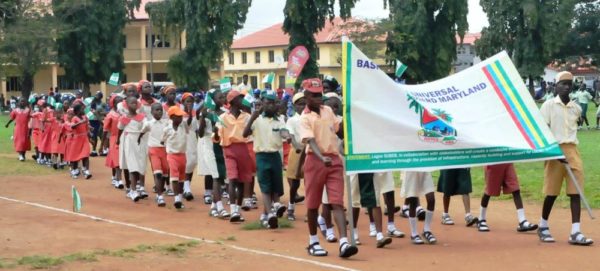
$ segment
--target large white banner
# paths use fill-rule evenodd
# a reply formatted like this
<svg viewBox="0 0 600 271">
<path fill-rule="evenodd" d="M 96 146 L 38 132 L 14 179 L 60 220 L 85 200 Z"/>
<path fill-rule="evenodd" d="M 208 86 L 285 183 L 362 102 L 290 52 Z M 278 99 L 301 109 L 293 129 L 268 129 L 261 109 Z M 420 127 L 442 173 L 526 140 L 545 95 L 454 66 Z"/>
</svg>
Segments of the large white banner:
<svg viewBox="0 0 600 271">
<path fill-rule="evenodd" d="M 562 153 L 512 62 L 504 51 L 464 71 L 430 83 L 418 85 L 402 85 L 395 82 L 350 42 L 343 42 L 344 123 L 346 164 L 348 173 L 385 171 L 402 169 L 417 170 L 430 170 L 521 161 L 544 160 L 562 158 Z"/>
</svg>

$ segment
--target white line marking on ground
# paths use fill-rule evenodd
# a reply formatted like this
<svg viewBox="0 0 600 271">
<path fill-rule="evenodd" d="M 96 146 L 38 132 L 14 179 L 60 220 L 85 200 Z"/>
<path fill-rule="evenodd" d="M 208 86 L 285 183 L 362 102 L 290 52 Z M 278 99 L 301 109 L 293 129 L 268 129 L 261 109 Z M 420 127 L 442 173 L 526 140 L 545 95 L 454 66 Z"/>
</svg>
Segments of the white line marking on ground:
<svg viewBox="0 0 600 271">
<path fill-rule="evenodd" d="M 173 233 L 125 222 L 117 221 L 86 214 L 73 212 L 66 209 L 62 209 L 38 203 L 9 198 L 0 195 L 0 199 L 12 202 L 28 205 L 63 213 L 82 217 L 98 221 L 106 222 L 112 224 L 124 226 L 141 230 L 158 234 L 170 236 L 188 240 L 204 242 L 211 244 L 217 244 L 217 241 L 211 240 L 190 236 Z M 321 267 L 347 271 L 359 271 L 358 269 L 354 269 L 338 265 L 325 263 L 292 256 L 269 252 L 233 245 L 223 243 L 223 245 L 239 251 L 257 254 L 261 255 L 277 257 L 294 261 L 311 264 Z"/>
</svg>

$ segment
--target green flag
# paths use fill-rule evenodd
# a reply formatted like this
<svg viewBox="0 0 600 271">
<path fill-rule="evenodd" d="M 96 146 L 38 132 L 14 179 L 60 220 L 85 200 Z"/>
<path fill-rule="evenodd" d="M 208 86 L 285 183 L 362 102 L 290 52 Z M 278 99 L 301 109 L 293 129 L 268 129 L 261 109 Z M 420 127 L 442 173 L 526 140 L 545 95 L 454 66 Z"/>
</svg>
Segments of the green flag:
<svg viewBox="0 0 600 271">
<path fill-rule="evenodd" d="M 253 96 L 249 94 L 246 94 L 244 97 L 243 101 L 242 99 L 242 104 L 248 107 L 252 108 L 252 104 L 253 104 L 255 100 Z"/>
<path fill-rule="evenodd" d="M 220 89 L 222 92 L 226 92 L 232 89 L 232 87 L 231 82 L 229 78 L 223 78 L 219 81 L 220 83 Z"/>
<path fill-rule="evenodd" d="M 115 86 L 117 86 L 119 83 L 119 73 L 112 73 L 108 82 L 108 84 Z"/>
<path fill-rule="evenodd" d="M 82 205 L 81 199 L 79 194 L 74 185 L 72 185 L 72 189 L 73 207 L 73 212 L 75 212 L 79 213 L 81 209 Z"/>
<path fill-rule="evenodd" d="M 270 72 L 272 73 L 269 73 L 263 77 L 262 83 L 268 83 L 272 85 L 274 81 L 275 77 L 275 73 L 274 72 Z"/>
<path fill-rule="evenodd" d="M 405 71 L 406 71 L 407 68 L 408 67 L 399 60 L 396 60 L 396 67 L 395 74 L 396 78 L 400 78 Z"/>
<path fill-rule="evenodd" d="M 214 111 L 216 109 L 216 105 L 212 97 L 212 92 L 214 92 L 214 90 L 212 90 L 207 93 L 206 98 L 204 104 L 207 108 Z"/>
</svg>

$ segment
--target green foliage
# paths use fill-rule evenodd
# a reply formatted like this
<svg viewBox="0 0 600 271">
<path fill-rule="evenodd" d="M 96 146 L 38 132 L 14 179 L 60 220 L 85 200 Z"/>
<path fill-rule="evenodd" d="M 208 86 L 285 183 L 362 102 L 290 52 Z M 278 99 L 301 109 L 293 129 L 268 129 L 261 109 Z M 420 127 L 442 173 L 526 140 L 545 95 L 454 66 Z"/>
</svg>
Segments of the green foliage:
<svg viewBox="0 0 600 271">
<path fill-rule="evenodd" d="M 242 28 L 248 10 L 252 0 L 206 0 L 202 1 L 184 0 L 166 0 L 162 2 L 146 4 L 146 9 L 155 25 L 159 26 L 159 31 L 165 32 L 186 30 L 186 48 L 170 59 L 167 67 L 170 77 L 176 84 L 193 88 L 206 88 L 209 83 L 209 72 L 211 68 L 217 67 L 222 60 L 222 52 L 231 45 L 235 32 Z"/>
<path fill-rule="evenodd" d="M 594 1 L 596 2 L 584 3 L 576 6 L 574 20 L 571 28 L 566 35 L 566 40 L 556 57 L 563 59 L 574 56 L 580 56 L 589 55 L 596 62 L 590 64 L 597 66 L 600 55 L 600 1 Z"/>
<path fill-rule="evenodd" d="M 368 19 L 351 19 L 337 26 L 338 29 L 336 38 L 341 39 L 342 34 L 349 38 L 365 55 L 371 59 L 386 59 L 385 50 L 385 44 L 382 43 L 388 33 L 393 30 L 393 25 L 389 19 L 380 19 L 376 20 Z M 341 51 L 337 58 L 337 62 L 341 65 Z"/>
<path fill-rule="evenodd" d="M 310 55 L 310 57 L 306 63 L 296 83 L 296 87 L 306 78 L 318 77 L 319 72 L 316 58 L 317 44 L 314 35 L 324 28 L 327 18 L 331 21 L 335 18 L 334 7 L 336 0 L 287 0 L 284 10 L 285 19 L 283 25 L 284 32 L 290 35 L 288 50 L 291 51 L 298 45 L 302 45 L 306 47 Z M 354 6 L 357 0 L 338 0 L 340 8 L 340 17 L 344 19 L 351 17 L 351 10 Z"/>
<path fill-rule="evenodd" d="M 268 230 L 261 224 L 263 223 L 259 220 L 255 220 L 257 221 L 246 222 L 248 223 L 243 224 L 242 229 L 250 231 L 255 230 Z M 280 218 L 279 217 L 278 222 L 279 229 L 284 229 L 293 228 L 293 223 L 286 219 Z"/>
<path fill-rule="evenodd" d="M 463 37 L 468 28 L 467 18 L 468 8 L 467 0 L 439 0 L 409 1 L 397 1 L 387 0 L 390 10 L 390 19 L 394 25 L 394 29 L 389 33 L 387 43 L 387 53 L 390 59 L 398 59 L 408 66 L 406 74 L 409 83 L 435 80 L 447 76 L 451 69 L 452 63 L 456 58 L 456 36 Z"/>
<path fill-rule="evenodd" d="M 522 1 L 518 0 L 481 0 L 480 3 L 489 20 L 489 26 L 482 29 L 482 38 L 476 42 L 477 52 L 482 58 L 486 58 L 505 49 L 517 67 L 521 75 L 530 78 L 530 91 L 533 95 L 533 78 L 542 75 L 545 67 L 552 59 L 564 43 L 566 37 L 565 33 L 569 30 L 574 13 L 574 8 L 577 1 L 573 0 L 549 0 L 545 1 L 529 0 Z"/>
<path fill-rule="evenodd" d="M 125 38 L 122 32 L 132 11 L 127 9 L 139 7 L 140 0 L 131 1 L 123 0 L 53 0 L 52 3 L 55 15 L 65 24 L 73 30 L 57 40 L 58 46 L 58 61 L 65 70 L 67 76 L 70 80 L 83 83 L 85 95 L 89 96 L 89 85 L 107 81 L 113 72 L 121 72 L 124 66 L 122 45 Z"/>
<path fill-rule="evenodd" d="M 52 61 L 55 59 L 54 50 L 54 41 L 62 31 L 58 23 L 51 14 L 48 6 L 42 2 L 30 0 L 22 0 L 20 1 L 4 1 L 0 3 L 0 63 L 9 64 L 11 71 L 20 76 L 22 89 L 21 88 L 22 96 L 28 97 L 34 86 L 34 76 L 41 67 L 44 62 Z M 1 16 L 8 16 L 3 19 Z"/>
</svg>

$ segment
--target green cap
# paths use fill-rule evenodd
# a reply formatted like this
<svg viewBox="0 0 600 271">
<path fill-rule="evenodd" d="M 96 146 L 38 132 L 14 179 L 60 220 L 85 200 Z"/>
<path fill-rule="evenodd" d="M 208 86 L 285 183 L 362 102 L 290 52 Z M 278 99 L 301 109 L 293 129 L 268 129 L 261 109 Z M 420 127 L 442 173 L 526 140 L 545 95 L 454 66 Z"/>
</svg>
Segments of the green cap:
<svg viewBox="0 0 600 271">
<path fill-rule="evenodd" d="M 268 90 L 263 90 L 260 95 L 262 97 L 260 98 L 265 98 L 269 100 L 275 100 L 277 99 L 277 95 L 275 91 L 270 89 L 266 89 Z"/>
</svg>

